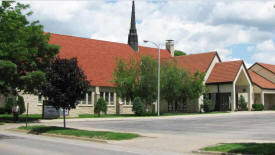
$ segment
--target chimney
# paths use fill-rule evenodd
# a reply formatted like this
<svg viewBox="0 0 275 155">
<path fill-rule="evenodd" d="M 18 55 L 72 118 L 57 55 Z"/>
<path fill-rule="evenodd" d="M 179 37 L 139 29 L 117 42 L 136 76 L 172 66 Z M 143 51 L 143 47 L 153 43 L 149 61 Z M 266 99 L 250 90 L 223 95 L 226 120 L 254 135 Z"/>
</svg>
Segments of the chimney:
<svg viewBox="0 0 275 155">
<path fill-rule="evenodd" d="M 166 40 L 166 48 L 170 53 L 173 58 L 174 56 L 174 40 Z"/>
</svg>

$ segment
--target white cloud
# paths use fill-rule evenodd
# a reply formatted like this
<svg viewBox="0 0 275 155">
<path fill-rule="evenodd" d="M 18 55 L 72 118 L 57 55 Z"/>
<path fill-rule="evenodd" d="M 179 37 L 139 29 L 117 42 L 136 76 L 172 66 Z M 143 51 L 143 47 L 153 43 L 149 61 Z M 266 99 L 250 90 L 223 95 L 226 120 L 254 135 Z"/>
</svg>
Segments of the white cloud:
<svg viewBox="0 0 275 155">
<path fill-rule="evenodd" d="M 267 40 L 260 43 L 256 46 L 256 52 L 253 56 L 252 59 L 259 62 L 263 62 L 268 63 L 275 64 L 275 56 L 274 58 L 275 50 L 275 45 L 273 41 L 271 40 Z"/>
<path fill-rule="evenodd" d="M 142 40 L 146 39 L 164 43 L 165 39 L 174 39 L 176 44 L 176 49 L 182 50 L 188 53 L 194 53 L 218 50 L 223 60 L 233 60 L 238 59 L 232 50 L 227 47 L 236 44 L 255 44 L 258 51 L 262 51 L 252 55 L 252 60 L 274 62 L 270 54 L 272 50 L 266 53 L 262 46 L 268 47 L 268 45 L 274 36 L 275 30 L 275 12 L 272 1 L 264 0 L 255 1 L 209 0 L 181 1 L 175 1 L 171 0 L 165 1 L 149 1 L 141 0 L 136 2 L 136 17 L 138 22 L 137 26 L 139 37 L 139 42 L 143 45 Z M 128 34 L 130 23 L 131 1 L 111 1 L 104 0 L 100 1 L 29 1 L 34 12 L 32 19 L 39 19 L 44 26 L 46 31 L 71 35 L 90 37 L 96 39 L 127 43 Z M 248 51 L 252 50 L 252 46 L 247 48 Z M 265 43 L 268 39 L 269 43 Z"/>
</svg>

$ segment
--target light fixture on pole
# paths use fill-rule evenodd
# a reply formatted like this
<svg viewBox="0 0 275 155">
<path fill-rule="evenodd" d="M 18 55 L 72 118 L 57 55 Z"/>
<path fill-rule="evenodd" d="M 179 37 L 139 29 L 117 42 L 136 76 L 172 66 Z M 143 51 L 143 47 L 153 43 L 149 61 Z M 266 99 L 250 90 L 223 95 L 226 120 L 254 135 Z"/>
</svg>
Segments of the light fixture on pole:
<svg viewBox="0 0 275 155">
<path fill-rule="evenodd" d="M 158 49 L 158 97 L 157 101 L 158 99 L 157 104 L 157 113 L 159 117 L 160 115 L 160 49 L 161 45 L 156 43 L 152 41 L 144 40 L 144 43 L 149 43 L 149 42 L 155 45 Z"/>
</svg>

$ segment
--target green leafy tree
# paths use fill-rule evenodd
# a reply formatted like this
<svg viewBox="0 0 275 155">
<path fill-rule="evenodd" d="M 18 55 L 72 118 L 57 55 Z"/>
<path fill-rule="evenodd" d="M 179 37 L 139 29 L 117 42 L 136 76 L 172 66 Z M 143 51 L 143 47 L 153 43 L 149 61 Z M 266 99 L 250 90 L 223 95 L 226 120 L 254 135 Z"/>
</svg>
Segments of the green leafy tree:
<svg viewBox="0 0 275 155">
<path fill-rule="evenodd" d="M 211 112 L 215 110 L 215 102 L 210 99 L 209 96 L 210 95 L 206 95 L 203 100 L 202 108 L 204 111 L 205 112 Z"/>
<path fill-rule="evenodd" d="M 114 79 L 113 81 L 116 87 L 114 88 L 119 97 L 133 100 L 135 97 L 139 96 L 144 104 L 147 111 L 151 110 L 152 104 L 157 98 L 157 80 L 158 64 L 156 60 L 151 57 L 147 56 L 143 56 L 139 59 L 133 59 L 128 63 L 121 59 L 118 62 L 117 67 L 114 72 Z M 177 67 L 177 62 L 168 62 L 161 65 L 161 97 L 166 100 L 170 103 L 180 101 L 184 104 L 187 99 L 191 100 L 200 97 L 204 91 L 205 87 L 203 82 L 204 78 L 204 73 L 195 72 L 195 73 L 191 75 L 182 68 Z"/>
<path fill-rule="evenodd" d="M 103 98 L 99 98 L 96 104 L 94 109 L 94 113 L 98 114 L 98 117 L 100 117 L 100 113 L 103 112 L 106 114 L 107 110 L 107 106 L 106 102 Z"/>
<path fill-rule="evenodd" d="M 141 56 L 141 58 L 137 59 L 131 58 L 130 62 L 125 62 L 125 60 L 121 59 L 118 61 L 116 69 L 114 71 L 114 79 L 113 81 L 116 87 L 114 88 L 119 97 L 129 100 L 129 99 L 133 101 L 135 97 L 139 96 L 145 105 L 146 109 L 148 110 L 152 110 L 152 103 L 156 100 L 157 96 L 157 72 L 158 68 L 156 60 L 149 56 Z"/>
<path fill-rule="evenodd" d="M 141 116 L 144 112 L 144 106 L 140 97 L 135 97 L 133 103 L 132 111 L 134 112 L 136 116 Z"/>
<path fill-rule="evenodd" d="M 138 70 L 139 68 L 138 74 L 138 78 L 137 76 L 138 81 L 136 90 L 137 94 L 136 96 L 139 96 L 145 104 L 147 111 L 152 111 L 152 104 L 157 98 L 157 80 L 158 74 L 157 76 L 158 70 L 158 64 L 156 60 L 152 57 L 148 56 L 142 56 L 141 59 L 142 60 L 138 63 L 140 64 Z"/>
<path fill-rule="evenodd" d="M 182 51 L 178 50 L 175 50 L 174 52 L 174 56 L 181 56 L 186 55 L 186 53 Z"/>
<path fill-rule="evenodd" d="M 38 21 L 29 22 L 26 18 L 33 13 L 27 9 L 29 9 L 29 5 L 22 4 L 18 3 L 14 4 L 14 1 L 2 1 L 2 4 L 0 6 L 0 22 L 1 20 L 0 29 L 0 75 L 1 73 L 0 81 L 0 93 L 5 95 L 12 94 L 17 95 L 18 91 L 24 90 L 25 93 L 39 93 L 41 85 L 44 81 L 45 77 L 44 73 L 46 68 L 54 56 L 59 52 L 59 48 L 55 45 L 48 44 L 49 39 L 50 35 L 44 33 L 42 24 L 41 26 Z"/>
<path fill-rule="evenodd" d="M 14 102 L 13 98 L 9 97 L 7 100 L 6 104 L 5 105 L 5 109 L 8 114 L 11 114 L 12 112 L 12 108 L 14 104 Z"/>
<path fill-rule="evenodd" d="M 247 110 L 247 101 L 246 103 L 245 99 L 243 95 L 240 95 L 240 97 L 238 101 L 239 110 Z"/>
<path fill-rule="evenodd" d="M 183 92 L 184 86 L 185 81 L 187 81 L 189 77 L 187 72 L 182 69 L 177 67 L 177 62 L 171 62 L 169 63 L 165 63 L 162 65 L 161 72 L 161 97 L 168 102 L 168 104 L 176 103 L 180 100 L 183 100 L 185 96 L 184 96 Z"/>
<path fill-rule="evenodd" d="M 123 59 L 119 59 L 117 63 L 117 66 L 114 71 L 114 78 L 113 82 L 114 82 L 116 86 L 114 89 L 118 96 L 127 100 L 133 100 L 136 95 L 136 91 L 138 72 L 137 63 L 132 57 L 128 65 Z"/>
<path fill-rule="evenodd" d="M 23 114 L 24 113 L 26 109 L 25 110 L 25 105 L 24 98 L 22 96 L 18 96 L 17 105 L 19 106 L 20 110 L 20 114 Z"/>
<path fill-rule="evenodd" d="M 185 97 L 184 98 L 191 100 L 199 98 L 205 91 L 206 88 L 203 82 L 204 81 L 205 73 L 196 72 L 190 75 L 189 73 L 189 78 L 185 80 L 183 91 L 185 93 L 183 93 Z"/>
<path fill-rule="evenodd" d="M 84 73 L 78 65 L 77 59 L 76 58 L 68 59 L 56 58 L 49 66 L 49 67 L 46 71 L 46 80 L 45 84 L 42 89 L 42 95 L 47 98 L 46 103 L 52 105 L 58 109 L 62 108 L 63 109 L 64 128 L 66 127 L 65 114 L 65 109 L 71 110 L 69 109 L 76 108 L 77 101 L 83 99 L 90 85 L 86 78 L 85 74 Z"/>
</svg>

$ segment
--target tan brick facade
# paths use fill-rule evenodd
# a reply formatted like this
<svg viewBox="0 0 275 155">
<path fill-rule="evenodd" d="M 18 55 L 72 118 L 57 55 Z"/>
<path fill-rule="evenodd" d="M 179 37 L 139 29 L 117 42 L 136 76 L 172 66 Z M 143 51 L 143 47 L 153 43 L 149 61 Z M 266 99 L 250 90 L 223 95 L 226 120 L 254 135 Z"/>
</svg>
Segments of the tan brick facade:
<svg viewBox="0 0 275 155">
<path fill-rule="evenodd" d="M 69 117 L 76 117 L 80 114 L 94 114 L 94 104 L 95 106 L 97 100 L 102 96 L 106 100 L 107 104 L 107 114 L 132 114 L 132 105 L 123 105 L 126 103 L 121 102 L 118 98 L 116 94 L 117 93 L 114 93 L 112 88 L 108 87 L 91 87 L 89 91 L 90 95 L 86 95 L 85 99 L 81 100 L 75 109 L 71 109 L 69 112 Z M 25 102 L 25 106 L 27 107 L 27 103 L 29 103 L 29 114 L 42 114 L 42 100 L 39 100 L 39 97 L 35 95 L 25 94 L 21 94 L 24 98 Z"/>
</svg>

